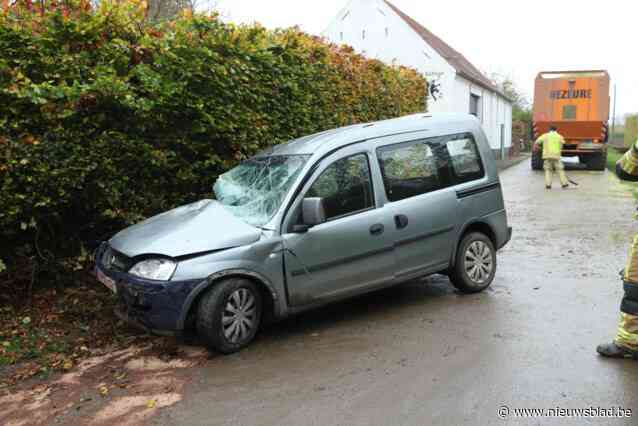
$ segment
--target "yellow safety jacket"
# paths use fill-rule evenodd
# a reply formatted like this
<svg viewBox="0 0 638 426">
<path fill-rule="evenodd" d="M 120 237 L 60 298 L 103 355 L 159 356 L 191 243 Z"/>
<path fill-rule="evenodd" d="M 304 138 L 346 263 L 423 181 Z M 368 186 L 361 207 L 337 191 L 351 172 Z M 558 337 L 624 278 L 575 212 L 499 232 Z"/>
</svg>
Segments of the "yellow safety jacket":
<svg viewBox="0 0 638 426">
<path fill-rule="evenodd" d="M 618 161 L 616 164 L 616 173 L 620 179 L 631 181 L 638 181 L 638 140 Z M 624 281 L 638 286 L 638 236 L 635 237 L 632 248 L 628 265 L 625 269 L 623 277 Z"/>
<path fill-rule="evenodd" d="M 542 145 L 543 149 L 543 154 L 542 156 L 543 160 L 561 160 L 561 155 L 562 147 L 565 142 L 564 138 L 559 133 L 554 131 L 551 131 L 542 135 L 536 140 L 535 145 Z"/>
<path fill-rule="evenodd" d="M 626 180 L 630 180 L 634 181 L 638 180 L 638 140 L 632 146 L 619 160 L 616 165 L 616 171 L 619 178 Z"/>
</svg>

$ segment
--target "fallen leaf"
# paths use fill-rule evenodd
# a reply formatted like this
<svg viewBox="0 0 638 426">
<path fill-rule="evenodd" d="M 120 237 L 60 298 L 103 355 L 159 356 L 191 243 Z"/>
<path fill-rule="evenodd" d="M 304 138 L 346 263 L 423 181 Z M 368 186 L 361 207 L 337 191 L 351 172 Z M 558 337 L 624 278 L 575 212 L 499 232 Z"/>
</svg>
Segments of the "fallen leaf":
<svg viewBox="0 0 638 426">
<path fill-rule="evenodd" d="M 22 319 L 22 323 L 25 325 L 29 325 L 31 322 L 31 318 L 27 316 Z"/>
<path fill-rule="evenodd" d="M 103 385 L 104 386 L 100 386 L 98 390 L 101 395 L 104 396 L 108 395 L 109 391 L 108 387 Z"/>
<path fill-rule="evenodd" d="M 73 366 L 73 365 L 72 361 L 68 360 L 64 362 L 62 368 L 65 370 L 70 370 Z"/>
<path fill-rule="evenodd" d="M 147 408 L 155 408 L 157 401 L 154 399 L 147 401 Z"/>
</svg>

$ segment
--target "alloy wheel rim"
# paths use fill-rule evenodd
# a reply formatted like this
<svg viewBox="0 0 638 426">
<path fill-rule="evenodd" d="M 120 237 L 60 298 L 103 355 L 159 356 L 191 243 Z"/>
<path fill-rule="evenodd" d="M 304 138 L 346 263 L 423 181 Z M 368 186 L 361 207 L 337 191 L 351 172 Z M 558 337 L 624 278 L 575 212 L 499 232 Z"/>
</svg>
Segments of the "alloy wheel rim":
<svg viewBox="0 0 638 426">
<path fill-rule="evenodd" d="M 480 285 L 484 284 L 490 278 L 493 268 L 493 256 L 489 247 L 485 242 L 479 241 L 475 241 L 470 244 L 466 250 L 464 263 L 465 269 L 467 275 L 473 283 Z"/>
<path fill-rule="evenodd" d="M 232 343 L 238 343 L 244 341 L 249 338 L 254 329 L 256 322 L 256 300 L 252 292 L 245 288 L 241 288 L 234 291 L 228 298 L 222 316 L 222 325 L 225 338 Z"/>
</svg>

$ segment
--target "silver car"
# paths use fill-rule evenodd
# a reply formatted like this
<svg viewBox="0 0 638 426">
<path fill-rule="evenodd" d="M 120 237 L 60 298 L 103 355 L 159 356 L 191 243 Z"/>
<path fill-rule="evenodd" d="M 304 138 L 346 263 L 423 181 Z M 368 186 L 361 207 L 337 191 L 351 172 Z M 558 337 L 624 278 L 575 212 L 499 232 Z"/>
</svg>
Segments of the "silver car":
<svg viewBox="0 0 638 426">
<path fill-rule="evenodd" d="M 214 186 L 215 199 L 201 201 L 171 210 L 128 228 L 101 245 L 96 254 L 96 272 L 99 280 L 120 296 L 119 316 L 154 333 L 178 335 L 193 331 L 211 348 L 224 353 L 233 353 L 251 343 L 262 324 L 341 299 L 384 288 L 433 273 L 447 274 L 454 286 L 466 293 L 480 292 L 492 283 L 496 269 L 496 253 L 511 237 L 494 157 L 479 122 L 473 116 L 454 114 L 423 114 L 347 127 L 308 136 L 270 148 L 220 176 Z"/>
</svg>

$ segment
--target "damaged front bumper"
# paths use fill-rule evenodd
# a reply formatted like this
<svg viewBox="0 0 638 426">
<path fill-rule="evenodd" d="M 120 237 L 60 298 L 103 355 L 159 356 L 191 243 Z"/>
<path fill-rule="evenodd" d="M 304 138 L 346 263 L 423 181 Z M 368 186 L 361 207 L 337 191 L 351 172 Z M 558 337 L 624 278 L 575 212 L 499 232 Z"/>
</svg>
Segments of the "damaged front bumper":
<svg viewBox="0 0 638 426">
<path fill-rule="evenodd" d="M 101 262 L 103 247 L 101 247 L 96 254 L 96 275 L 102 283 L 115 292 L 118 298 L 118 304 L 115 311 L 118 317 L 133 326 L 154 334 L 161 335 L 180 336 L 183 332 L 183 322 L 185 303 L 189 295 L 196 286 L 201 283 L 201 280 L 175 281 L 157 281 L 140 278 L 124 272 L 104 267 Z"/>
</svg>

